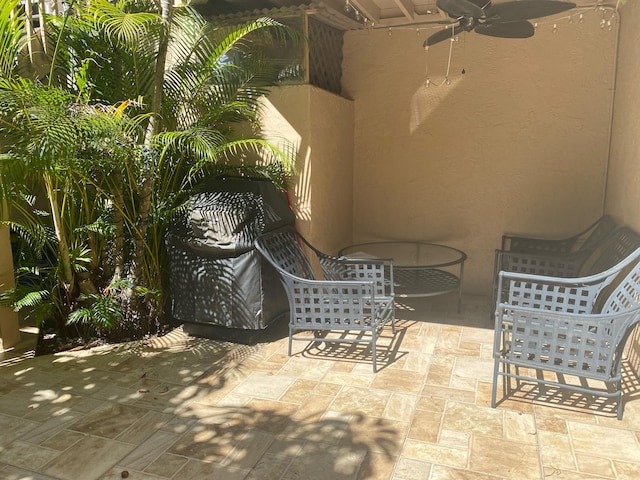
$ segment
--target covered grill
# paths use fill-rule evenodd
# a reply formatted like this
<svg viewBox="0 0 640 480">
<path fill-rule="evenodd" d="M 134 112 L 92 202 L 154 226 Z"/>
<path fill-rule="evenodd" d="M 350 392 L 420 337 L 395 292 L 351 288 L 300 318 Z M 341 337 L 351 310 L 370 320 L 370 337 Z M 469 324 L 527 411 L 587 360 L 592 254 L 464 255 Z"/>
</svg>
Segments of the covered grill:
<svg viewBox="0 0 640 480">
<path fill-rule="evenodd" d="M 285 318 L 288 312 L 287 298 L 275 271 L 265 262 L 254 248 L 254 241 L 258 235 L 285 225 L 294 225 L 295 218 L 285 194 L 277 189 L 269 180 L 243 177 L 225 177 L 208 181 L 197 195 L 192 196 L 189 209 L 175 219 L 166 237 L 170 269 L 170 286 L 172 315 L 174 322 L 183 323 L 186 331 L 194 335 L 250 343 L 258 333 L 279 318 Z"/>
</svg>

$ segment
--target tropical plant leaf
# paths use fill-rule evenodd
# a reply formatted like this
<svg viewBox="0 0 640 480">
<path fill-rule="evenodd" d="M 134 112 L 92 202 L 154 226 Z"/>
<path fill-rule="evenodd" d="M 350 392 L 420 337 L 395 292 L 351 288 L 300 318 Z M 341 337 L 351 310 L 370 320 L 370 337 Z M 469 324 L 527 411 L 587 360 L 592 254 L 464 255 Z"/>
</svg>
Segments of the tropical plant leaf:
<svg viewBox="0 0 640 480">
<path fill-rule="evenodd" d="M 89 325 L 102 332 L 107 332 L 117 327 L 121 322 L 123 318 L 122 312 L 118 301 L 110 297 L 97 294 L 93 295 L 84 295 L 80 297 L 80 301 L 89 305 L 77 309 L 69 314 L 66 321 L 67 325 L 80 324 Z"/>
<path fill-rule="evenodd" d="M 32 308 L 43 304 L 49 301 L 50 297 L 50 291 L 46 290 L 34 290 L 24 286 L 19 286 L 12 290 L 11 294 L 13 297 L 12 306 L 15 312 L 21 311 L 24 308 Z"/>
<path fill-rule="evenodd" d="M 16 73 L 16 69 L 20 53 L 24 48 L 27 42 L 27 38 L 25 32 L 25 18 L 18 7 L 21 3 L 21 0 L 3 0 L 0 3 L 0 77 L 13 77 Z"/>
<path fill-rule="evenodd" d="M 92 18 L 92 23 L 105 31 L 106 35 L 112 39 L 116 39 L 119 43 L 127 46 L 145 43 L 151 29 L 161 23 L 161 18 L 157 13 L 145 11 L 141 12 L 133 12 L 126 9 L 126 2 L 118 2 L 112 3 L 107 0 L 93 0 L 88 3 L 87 12 Z"/>
</svg>

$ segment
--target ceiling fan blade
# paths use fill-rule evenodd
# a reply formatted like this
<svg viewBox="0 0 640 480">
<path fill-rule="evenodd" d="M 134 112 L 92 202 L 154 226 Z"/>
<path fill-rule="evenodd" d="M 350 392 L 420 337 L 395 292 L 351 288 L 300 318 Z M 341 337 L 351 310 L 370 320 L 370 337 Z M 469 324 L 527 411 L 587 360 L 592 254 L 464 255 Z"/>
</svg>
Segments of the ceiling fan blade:
<svg viewBox="0 0 640 480">
<path fill-rule="evenodd" d="M 531 23 L 527 21 L 519 21 L 521 22 L 501 23 L 487 23 L 476 26 L 475 30 L 478 34 L 495 37 L 506 38 L 528 38 L 534 35 L 535 29 Z"/>
<path fill-rule="evenodd" d="M 539 18 L 556 14 L 569 10 L 576 7 L 576 3 L 552 0 L 516 0 L 490 6 L 484 10 L 486 15 L 487 20 L 494 24 L 496 23 L 517 22 L 524 20 Z"/>
<path fill-rule="evenodd" d="M 467 0 L 437 0 L 436 4 L 439 9 L 445 12 L 452 18 L 468 17 L 479 18 L 484 18 L 484 13 L 483 9 L 471 1 Z"/>
<path fill-rule="evenodd" d="M 461 27 L 456 25 L 455 27 L 451 28 L 447 28 L 439 31 L 433 34 L 426 39 L 423 44 L 425 48 L 435 44 L 450 39 L 455 36 L 464 31 Z"/>
<path fill-rule="evenodd" d="M 468 0 L 472 3 L 483 9 L 483 10 L 488 8 L 492 5 L 491 0 Z"/>
</svg>

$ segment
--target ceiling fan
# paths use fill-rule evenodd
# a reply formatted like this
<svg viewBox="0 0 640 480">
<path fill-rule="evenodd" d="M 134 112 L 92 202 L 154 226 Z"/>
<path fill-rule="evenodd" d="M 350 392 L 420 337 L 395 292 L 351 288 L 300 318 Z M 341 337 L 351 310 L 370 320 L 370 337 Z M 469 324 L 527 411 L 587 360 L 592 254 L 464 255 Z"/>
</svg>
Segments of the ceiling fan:
<svg viewBox="0 0 640 480">
<path fill-rule="evenodd" d="M 425 48 L 450 38 L 462 32 L 474 31 L 482 35 L 505 38 L 527 38 L 533 36 L 535 32 L 534 25 L 527 20 L 558 14 L 576 7 L 576 3 L 554 0 L 514 0 L 492 5 L 491 0 L 437 0 L 436 4 L 439 9 L 459 22 L 451 28 L 439 31 L 427 38 L 424 43 Z"/>
</svg>

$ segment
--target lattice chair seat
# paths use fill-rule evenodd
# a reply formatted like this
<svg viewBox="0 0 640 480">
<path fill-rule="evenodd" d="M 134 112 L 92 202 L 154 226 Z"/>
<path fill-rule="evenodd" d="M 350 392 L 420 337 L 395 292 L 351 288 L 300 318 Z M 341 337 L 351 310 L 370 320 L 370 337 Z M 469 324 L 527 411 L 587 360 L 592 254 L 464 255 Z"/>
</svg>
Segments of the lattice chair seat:
<svg viewBox="0 0 640 480">
<path fill-rule="evenodd" d="M 289 331 L 289 355 L 291 355 L 293 340 L 320 342 L 334 341 L 371 344 L 374 372 L 377 371 L 377 360 L 376 343 L 382 329 L 389 323 L 395 335 L 395 320 L 393 278 L 393 265 L 390 259 L 376 259 L 358 260 L 334 257 L 319 251 L 308 242 L 293 228 L 285 227 L 262 235 L 256 239 L 255 246 L 261 254 L 278 272 L 288 297 L 290 310 Z M 355 331 L 367 334 L 354 338 L 340 338 L 326 337 L 329 331 Z M 316 256 L 323 273 L 323 279 L 315 279 L 314 271 L 304 249 Z M 296 338 L 296 332 L 314 331 L 314 337 Z"/>
<path fill-rule="evenodd" d="M 622 418 L 621 360 L 627 338 L 640 320 L 640 247 L 620 263 L 600 274 L 587 277 L 567 279 L 506 272 L 499 272 L 499 286 L 507 290 L 506 300 L 497 304 L 495 316 L 494 363 L 492 406 L 496 406 L 498 378 L 503 376 L 505 397 L 510 393 L 511 379 L 524 380 L 617 399 L 617 418 Z M 583 379 L 577 385 L 563 382 L 564 374 Z M 605 382 L 607 389 L 590 387 L 588 380 Z M 557 379 L 529 373 L 531 369 L 535 372 L 546 371 L 554 374 Z"/>
</svg>

